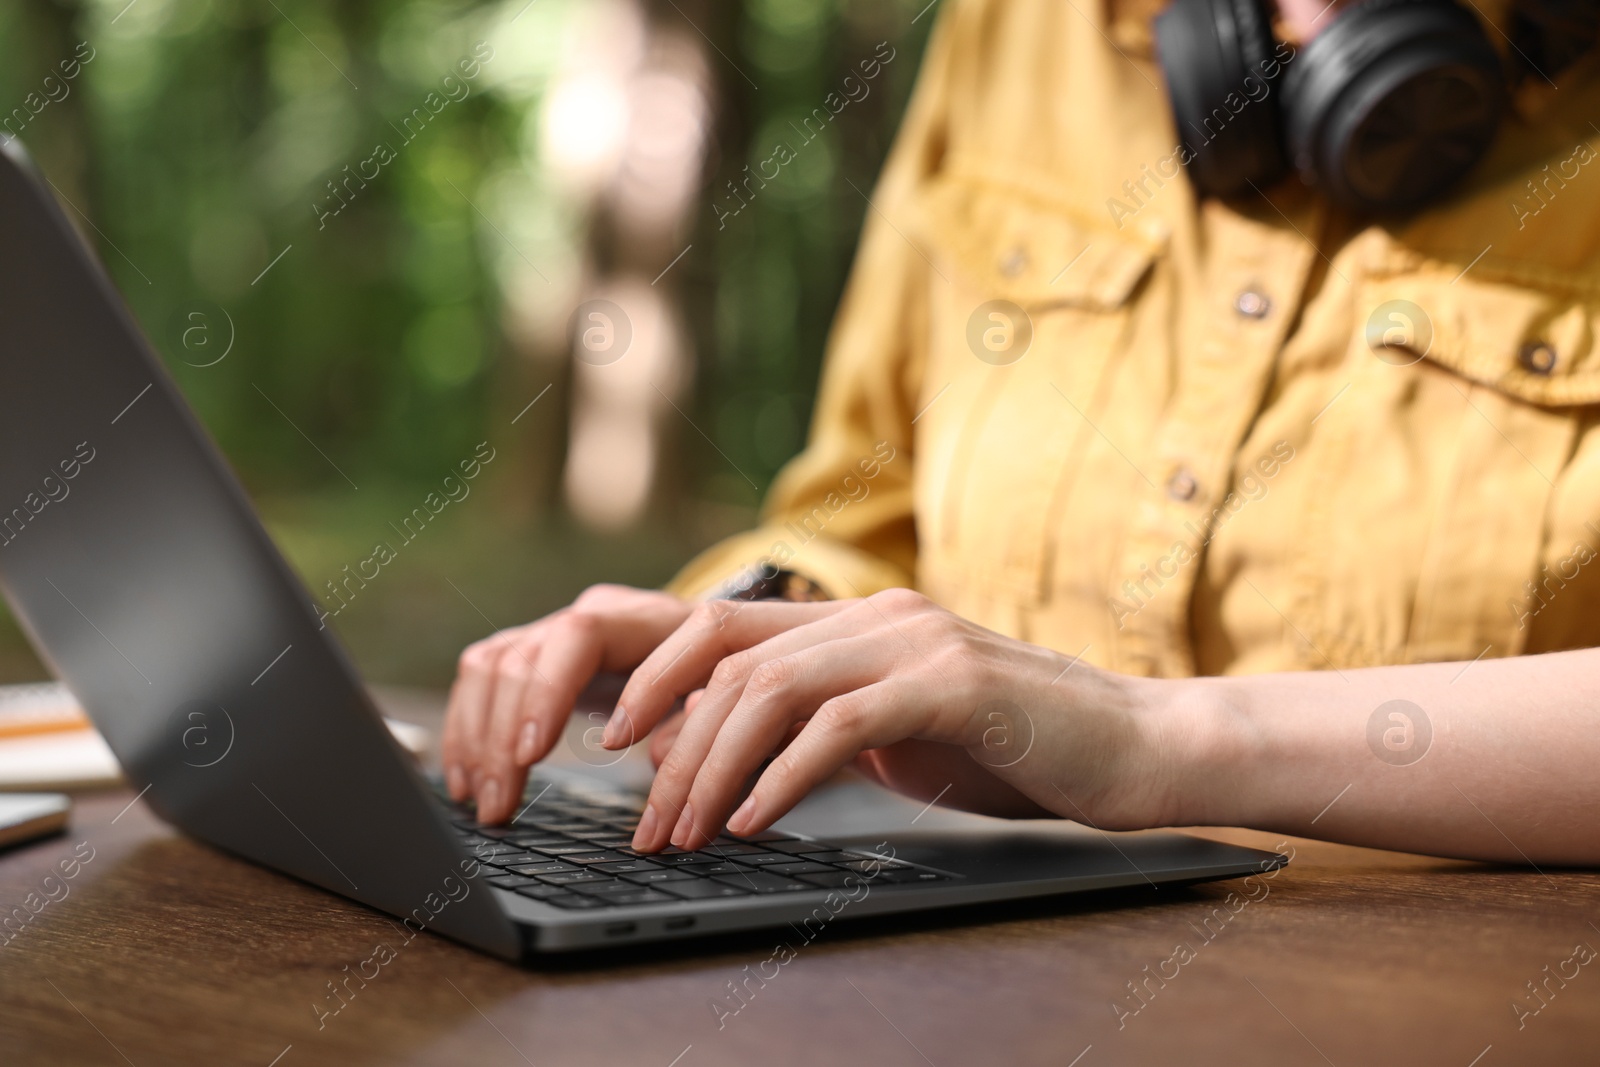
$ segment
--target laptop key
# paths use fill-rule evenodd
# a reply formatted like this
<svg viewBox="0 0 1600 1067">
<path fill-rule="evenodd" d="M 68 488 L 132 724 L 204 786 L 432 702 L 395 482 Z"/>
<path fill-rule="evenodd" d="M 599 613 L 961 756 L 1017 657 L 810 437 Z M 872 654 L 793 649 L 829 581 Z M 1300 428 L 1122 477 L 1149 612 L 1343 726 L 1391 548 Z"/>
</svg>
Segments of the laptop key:
<svg viewBox="0 0 1600 1067">
<path fill-rule="evenodd" d="M 661 891 L 682 899 L 715 899 L 744 896 L 749 894 L 750 890 L 716 880 L 708 879 L 692 879 L 681 881 L 664 883 L 656 887 Z"/>
<path fill-rule="evenodd" d="M 513 827 L 497 826 L 479 826 L 474 828 L 474 832 L 480 836 L 493 839 L 500 839 L 515 831 Z"/>
<path fill-rule="evenodd" d="M 535 899 L 546 899 L 571 893 L 569 887 L 549 885 L 541 883 L 536 883 L 532 885 L 519 887 L 515 891 L 520 895 Z"/>
<path fill-rule="evenodd" d="M 541 885 L 536 879 L 530 876 L 510 874 L 503 874 L 486 879 L 489 885 L 505 889 L 516 889 L 524 886 Z"/>
<path fill-rule="evenodd" d="M 871 875 L 880 875 L 891 870 L 902 869 L 909 869 L 909 865 L 899 861 L 879 859 L 863 860 L 836 863 L 837 866 Z"/>
<path fill-rule="evenodd" d="M 816 852 L 807 854 L 806 859 L 816 862 L 824 862 L 842 864 L 865 861 L 873 858 L 865 853 L 839 850 L 823 852 Z M 888 861 L 880 859 L 875 862 L 882 864 Z"/>
<path fill-rule="evenodd" d="M 677 902 L 678 898 L 656 890 L 639 888 L 632 892 L 613 894 L 600 898 L 607 906 L 622 906 Z"/>
<path fill-rule="evenodd" d="M 664 869 L 652 861 L 641 859 L 628 859 L 626 860 L 591 865 L 590 868 L 607 874 L 618 875 Z"/>
<path fill-rule="evenodd" d="M 569 885 L 578 883 L 610 881 L 609 876 L 590 871 L 579 870 L 577 871 L 539 875 L 540 880 L 553 885 Z"/>
<path fill-rule="evenodd" d="M 657 867 L 649 870 L 619 874 L 622 880 L 636 885 L 653 885 L 666 882 L 689 880 L 696 880 L 697 876 L 692 870 L 663 868 Z"/>
<path fill-rule="evenodd" d="M 680 867 L 676 869 L 693 876 L 702 877 L 710 877 L 722 875 L 738 876 L 751 873 L 751 868 L 743 867 L 731 862 L 711 864 L 699 864 Z"/>
<path fill-rule="evenodd" d="M 606 832 L 592 824 L 584 823 L 569 823 L 541 822 L 536 824 L 517 824 L 514 828 L 518 833 L 568 837 L 580 837 L 586 833 Z"/>
<path fill-rule="evenodd" d="M 569 838 L 550 834 L 546 832 L 532 832 L 511 835 L 503 840 L 507 843 L 522 848 L 537 848 L 545 846 L 558 846 L 576 843 Z"/>
<path fill-rule="evenodd" d="M 599 846 L 583 843 L 574 843 L 550 846 L 542 846 L 533 850 L 546 856 L 561 856 L 604 851 Z"/>
<path fill-rule="evenodd" d="M 792 862 L 794 857 L 784 853 L 776 853 L 764 852 L 741 855 L 737 857 L 738 863 L 754 866 L 762 866 Z"/>
<path fill-rule="evenodd" d="M 800 861 L 770 865 L 762 869 L 772 873 L 794 876 L 793 875 L 831 872 L 835 870 L 825 864 L 801 860 Z"/>
<path fill-rule="evenodd" d="M 603 809 L 585 808 L 573 808 L 562 813 L 556 820 L 572 823 L 583 823 L 594 825 L 614 816 L 609 812 Z"/>
<path fill-rule="evenodd" d="M 510 869 L 530 864 L 537 864 L 543 862 L 546 858 L 535 854 L 521 853 L 520 854 L 500 855 L 486 858 L 476 857 L 477 861 L 487 866 Z"/>
<path fill-rule="evenodd" d="M 646 858 L 658 860 L 665 856 L 685 854 L 683 850 L 670 846 L 657 852 L 647 852 L 635 849 L 629 845 L 615 846 L 612 851 L 621 852 L 632 857 Z"/>
<path fill-rule="evenodd" d="M 839 871 L 834 869 L 827 869 L 821 872 L 797 874 L 797 877 L 816 886 L 826 888 L 853 888 L 868 884 L 868 878 L 860 873 Z"/>
<path fill-rule="evenodd" d="M 569 893 L 543 899 L 542 903 L 550 904 L 564 909 L 575 910 L 602 908 L 607 906 L 607 902 L 597 898 L 584 896 L 574 893 Z"/>
<path fill-rule="evenodd" d="M 555 887 L 559 888 L 569 888 L 573 891 L 592 896 L 609 899 L 619 894 L 638 892 L 642 887 L 633 883 L 617 880 L 607 880 L 602 882 L 577 884 L 569 887 Z"/>
<path fill-rule="evenodd" d="M 487 845 L 500 843 L 501 837 L 488 837 L 479 832 L 479 828 L 454 827 L 454 831 L 458 839 L 464 847 L 470 848 L 476 845 Z"/>
<path fill-rule="evenodd" d="M 528 855 L 528 850 L 514 845 L 501 842 L 494 842 L 482 841 L 469 844 L 468 849 L 475 857 L 482 861 L 488 860 L 498 856 Z"/>
<path fill-rule="evenodd" d="M 695 852 L 680 852 L 671 854 L 662 853 L 652 856 L 653 860 L 667 866 L 678 867 L 692 866 L 702 864 L 716 864 L 725 862 L 721 857 Z"/>
<path fill-rule="evenodd" d="M 712 844 L 705 847 L 703 851 L 710 854 L 725 856 L 736 856 L 756 854 L 765 854 L 768 850 L 760 846 L 741 842 L 729 842 Z"/>
<path fill-rule="evenodd" d="M 513 873 L 523 875 L 542 875 L 574 872 L 580 870 L 578 867 L 552 860 L 512 865 L 506 868 Z"/>
<path fill-rule="evenodd" d="M 712 881 L 763 894 L 802 891 L 814 891 L 817 887 L 797 880 L 765 872 L 753 872 L 745 876 L 727 877 L 718 877 Z"/>
<path fill-rule="evenodd" d="M 819 852 L 834 851 L 833 846 L 821 842 L 796 840 L 794 841 L 780 841 L 768 842 L 763 846 L 767 849 L 792 854 L 798 854 Z"/>
<path fill-rule="evenodd" d="M 758 843 L 794 840 L 792 835 L 772 830 L 768 830 L 751 835 L 741 835 L 736 839 L 741 841 Z"/>
<path fill-rule="evenodd" d="M 581 840 L 609 849 L 614 849 L 626 846 L 631 848 L 632 834 L 589 834 L 583 836 Z"/>
<path fill-rule="evenodd" d="M 625 855 L 619 852 L 604 850 L 581 853 L 570 853 L 564 854 L 564 861 L 572 864 L 588 866 L 594 864 L 603 864 L 637 860 L 640 858 Z"/>
</svg>

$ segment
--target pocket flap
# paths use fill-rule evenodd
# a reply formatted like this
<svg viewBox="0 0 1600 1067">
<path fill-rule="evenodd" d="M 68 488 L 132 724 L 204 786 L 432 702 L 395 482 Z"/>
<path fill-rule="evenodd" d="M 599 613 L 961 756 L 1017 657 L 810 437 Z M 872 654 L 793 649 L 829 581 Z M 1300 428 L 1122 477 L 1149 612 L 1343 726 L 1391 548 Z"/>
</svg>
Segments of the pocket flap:
<svg viewBox="0 0 1600 1067">
<path fill-rule="evenodd" d="M 1109 310 L 1122 306 L 1149 269 L 1165 239 L 1165 232 L 1153 221 L 1141 228 L 1136 239 L 1075 215 L 1060 205 L 1043 203 L 1027 191 L 947 175 L 932 182 L 918 194 L 917 213 L 922 236 L 931 247 L 985 293 L 1029 308 L 1063 305 Z"/>
<path fill-rule="evenodd" d="M 1425 358 L 1470 379 L 1538 406 L 1564 406 L 1600 403 L 1600 357 L 1594 349 L 1595 318 L 1600 305 L 1593 294 L 1461 275 L 1427 269 L 1373 279 L 1366 288 L 1368 313 L 1364 339 L 1376 354 L 1393 363 Z"/>
</svg>

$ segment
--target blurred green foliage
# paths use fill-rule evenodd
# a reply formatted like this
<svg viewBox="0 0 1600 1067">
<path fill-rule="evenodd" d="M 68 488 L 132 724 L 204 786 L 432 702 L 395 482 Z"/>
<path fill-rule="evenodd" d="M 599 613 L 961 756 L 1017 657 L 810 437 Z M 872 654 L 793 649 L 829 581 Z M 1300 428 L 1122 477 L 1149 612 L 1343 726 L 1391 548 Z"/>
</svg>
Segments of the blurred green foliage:
<svg viewBox="0 0 1600 1067">
<path fill-rule="evenodd" d="M 373 679 L 442 685 L 465 641 L 554 609 L 591 581 L 662 582 L 693 550 L 750 521 L 759 496 L 732 466 L 762 485 L 802 443 L 823 347 L 874 179 L 906 99 L 932 15 L 919 0 L 649 0 L 644 9 L 663 27 L 691 22 L 715 81 L 715 129 L 690 253 L 676 269 L 696 360 L 694 393 L 660 481 L 670 490 L 634 529 L 598 538 L 577 527 L 558 497 L 569 379 L 559 354 L 535 351 L 505 326 L 517 260 L 571 275 L 591 220 L 540 176 L 538 126 L 541 96 L 562 60 L 566 28 L 590 0 L 23 0 L 0 8 L 0 109 L 64 197 L 186 395 L 246 483 L 282 547 L 313 589 L 358 557 L 483 439 L 499 451 L 469 500 L 451 511 L 335 623 Z M 896 58 L 737 218 L 719 221 L 712 205 L 743 175 L 886 40 Z M 397 128 L 482 41 L 495 51 L 418 133 Z M 0 676 L 13 680 L 42 673 L 9 620 L 0 633 Z M 333 192 L 329 182 L 367 166 L 380 142 L 396 148 L 376 177 Z M 69 81 L 60 65 L 86 44 L 93 55 Z M 514 425 L 510 419 L 547 384 L 552 394 Z"/>
</svg>

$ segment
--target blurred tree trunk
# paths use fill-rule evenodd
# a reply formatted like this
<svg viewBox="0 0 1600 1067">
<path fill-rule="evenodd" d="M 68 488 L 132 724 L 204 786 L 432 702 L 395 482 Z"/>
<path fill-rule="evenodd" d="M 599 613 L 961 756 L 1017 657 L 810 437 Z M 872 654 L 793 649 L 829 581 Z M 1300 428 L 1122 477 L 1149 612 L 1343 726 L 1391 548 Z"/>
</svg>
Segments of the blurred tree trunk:
<svg viewBox="0 0 1600 1067">
<path fill-rule="evenodd" d="M 59 102 L 52 102 L 26 126 L 20 138 L 30 154 L 65 196 L 99 223 L 98 202 L 87 176 L 95 173 L 94 145 L 85 101 L 83 75 L 67 84 L 71 93 Z M 5 114 L 23 103 L 29 93 L 42 92 L 46 76 L 60 77 L 60 63 L 75 59 L 74 51 L 85 38 L 76 27 L 84 20 L 82 0 L 53 0 L 47 3 L 33 2 L 22 8 L 27 46 L 10 50 L 13 56 L 30 56 L 36 61 L 12 70 L 12 93 L 0 107 Z M 103 244 L 86 221 L 68 206 L 66 210 L 93 248 Z"/>
</svg>

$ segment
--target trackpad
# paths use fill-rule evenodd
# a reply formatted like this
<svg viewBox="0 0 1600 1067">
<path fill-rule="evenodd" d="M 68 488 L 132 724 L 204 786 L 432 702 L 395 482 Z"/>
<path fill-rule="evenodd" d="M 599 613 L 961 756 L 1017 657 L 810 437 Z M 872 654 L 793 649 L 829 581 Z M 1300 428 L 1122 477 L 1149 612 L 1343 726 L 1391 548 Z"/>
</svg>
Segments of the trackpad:
<svg viewBox="0 0 1600 1067">
<path fill-rule="evenodd" d="M 929 806 L 896 794 L 850 772 L 812 793 L 774 828 L 893 857 L 981 881 L 1025 881 L 1136 875 L 1156 882 L 1221 866 L 1248 869 L 1253 859 L 1269 860 L 1271 855 L 1170 831 L 1108 834 L 1067 820 L 1007 820 Z"/>
<path fill-rule="evenodd" d="M 863 836 L 834 834 L 826 840 L 986 882 L 999 882 L 1133 876 L 1147 878 L 1154 883 L 1225 860 L 1238 862 L 1239 849 L 1169 831 L 1105 836 L 1092 829 L 1069 824 L 1028 822 L 981 830 L 922 831 Z"/>
</svg>

